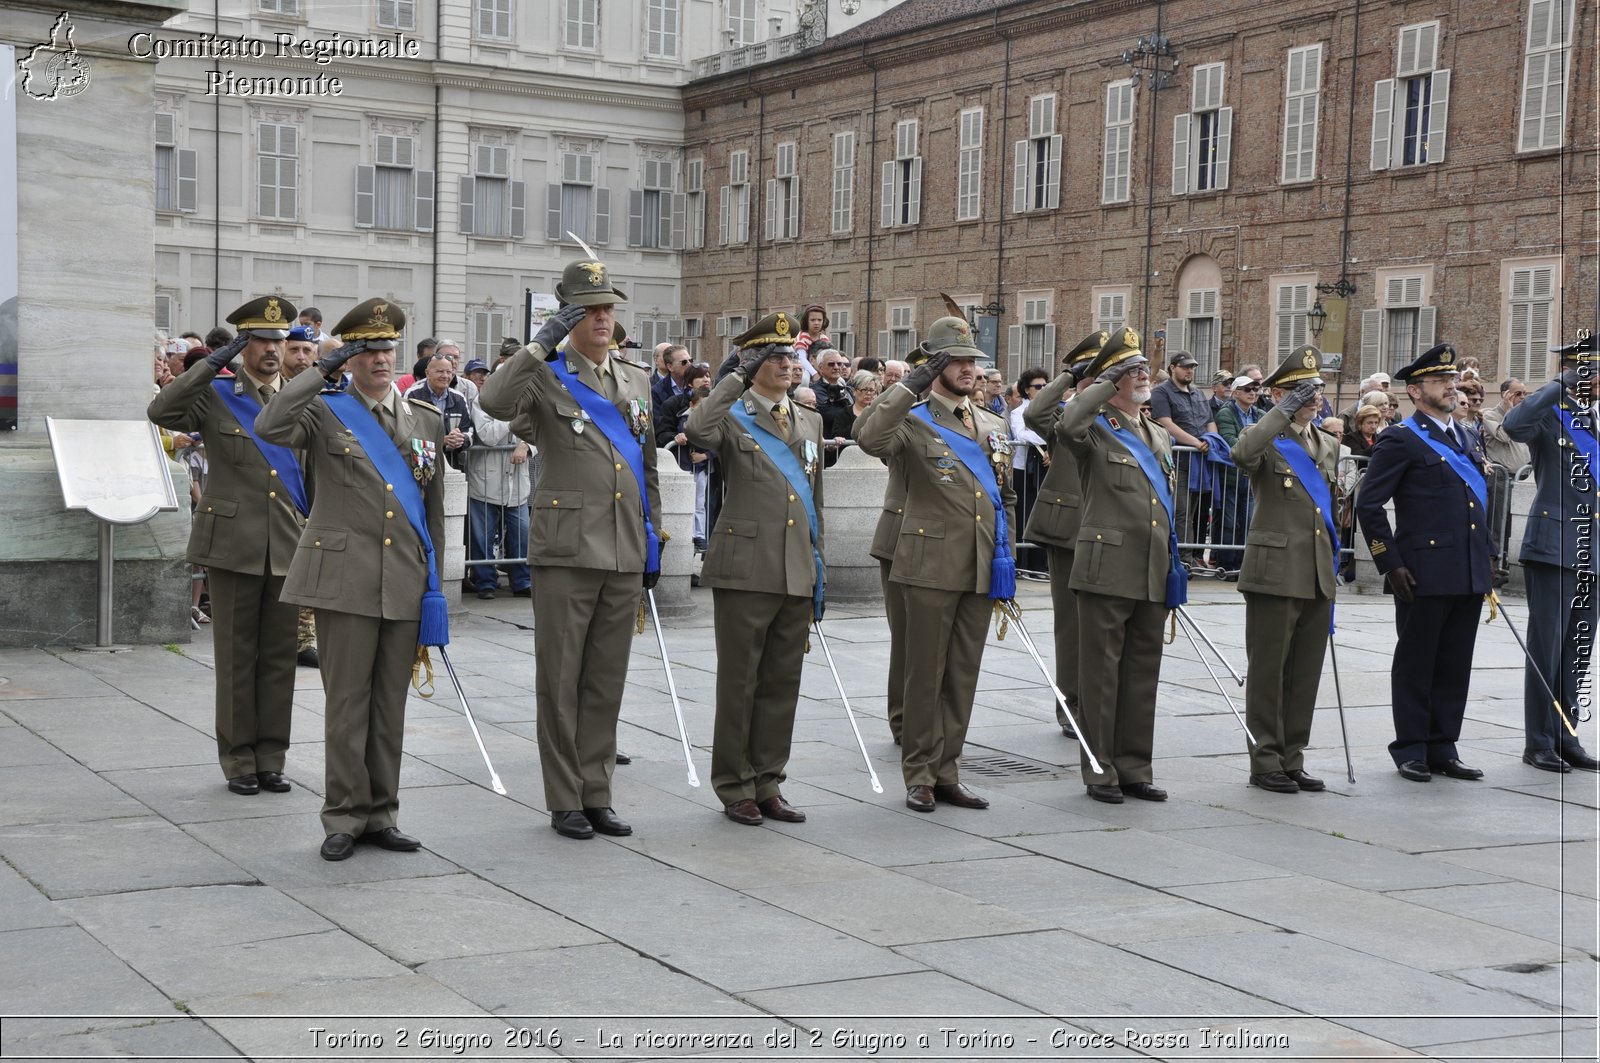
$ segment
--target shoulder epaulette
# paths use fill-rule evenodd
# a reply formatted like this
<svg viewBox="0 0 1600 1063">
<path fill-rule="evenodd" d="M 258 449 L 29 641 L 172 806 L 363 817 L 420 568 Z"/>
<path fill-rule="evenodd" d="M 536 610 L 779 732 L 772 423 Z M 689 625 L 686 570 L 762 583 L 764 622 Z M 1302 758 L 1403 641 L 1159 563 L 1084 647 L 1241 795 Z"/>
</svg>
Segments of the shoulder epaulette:
<svg viewBox="0 0 1600 1063">
<path fill-rule="evenodd" d="M 427 410 L 436 415 L 442 415 L 437 406 L 430 401 L 419 397 L 407 396 L 405 401 L 409 402 L 414 409 L 422 409 Z"/>
<path fill-rule="evenodd" d="M 621 357 L 620 355 L 614 355 L 615 360 L 622 363 L 644 371 L 648 373 L 652 371 L 652 367 L 648 364 Z"/>
</svg>

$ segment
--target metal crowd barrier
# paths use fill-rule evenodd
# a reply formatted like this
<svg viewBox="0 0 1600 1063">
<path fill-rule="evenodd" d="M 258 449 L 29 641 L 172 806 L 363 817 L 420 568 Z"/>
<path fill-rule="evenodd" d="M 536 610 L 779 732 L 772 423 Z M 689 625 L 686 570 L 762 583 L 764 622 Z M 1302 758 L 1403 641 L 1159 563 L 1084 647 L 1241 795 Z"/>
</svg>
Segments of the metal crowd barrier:
<svg viewBox="0 0 1600 1063">
<path fill-rule="evenodd" d="M 465 451 L 468 464 L 490 460 L 503 461 L 501 456 L 515 450 L 516 444 L 484 445 L 476 443 Z M 475 566 L 504 566 L 530 563 L 524 546 L 524 556 L 512 557 L 468 558 L 463 564 L 468 568 Z M 539 460 L 537 450 L 530 445 L 529 470 L 529 495 L 522 500 L 523 509 L 527 511 L 538 480 Z M 505 526 L 502 519 L 490 532 L 491 543 L 504 543 Z M 470 555 L 472 546 L 470 504 L 469 500 L 469 511 L 464 522 L 467 550 Z M 531 516 L 531 512 L 524 512 L 524 542 L 527 538 L 526 526 Z"/>
</svg>

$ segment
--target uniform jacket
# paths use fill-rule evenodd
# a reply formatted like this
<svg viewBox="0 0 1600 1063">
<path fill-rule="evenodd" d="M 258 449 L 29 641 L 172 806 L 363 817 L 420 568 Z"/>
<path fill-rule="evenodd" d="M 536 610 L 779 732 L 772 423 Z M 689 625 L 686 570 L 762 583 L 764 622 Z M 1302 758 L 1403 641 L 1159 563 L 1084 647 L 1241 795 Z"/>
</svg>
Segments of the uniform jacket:
<svg viewBox="0 0 1600 1063">
<path fill-rule="evenodd" d="M 727 493 L 710 536 L 701 581 L 708 587 L 812 597 L 816 574 L 806 508 L 763 448 L 728 412 L 735 403 L 741 404 L 761 427 L 783 439 L 768 403 L 753 391 L 746 391 L 740 374 L 730 373 L 689 414 L 685 434 L 698 449 L 717 452 Z M 818 520 L 818 549 L 822 549 L 823 524 L 822 451 L 822 417 L 790 400 L 789 447 L 804 471 L 809 461 L 809 480 Z"/>
<path fill-rule="evenodd" d="M 1336 588 L 1332 547 L 1323 515 L 1274 443 L 1281 438 L 1298 447 L 1298 432 L 1282 409 L 1274 409 L 1242 433 L 1231 452 L 1235 464 L 1249 476 L 1255 507 L 1248 531 L 1238 590 L 1301 599 L 1334 598 Z M 1339 458 L 1339 442 L 1320 430 L 1310 428 L 1311 453 L 1332 496 Z"/>
<path fill-rule="evenodd" d="M 1504 423 L 1509 412 L 1502 403 L 1483 412 L 1481 424 L 1483 444 L 1489 460 L 1501 465 L 1514 474 L 1531 460 L 1530 448 L 1526 443 L 1512 438 L 1505 428 Z"/>
<path fill-rule="evenodd" d="M 1060 373 L 1034 397 L 1023 417 L 1025 426 L 1044 439 L 1051 450 L 1051 463 L 1039 490 L 1024 537 L 1029 541 L 1071 550 L 1075 549 L 1083 515 L 1081 478 L 1076 459 L 1067 448 L 1060 430 L 1063 398 L 1075 382 L 1069 373 Z"/>
<path fill-rule="evenodd" d="M 581 408 L 544 359 L 545 351 L 536 344 L 522 349 L 487 379 L 479 398 L 480 407 L 493 417 L 511 421 L 513 433 L 539 448 L 540 470 L 530 509 L 529 556 L 538 565 L 643 573 L 647 561 L 642 502 L 633 470 L 594 423 L 583 418 Z M 657 453 L 649 420 L 651 401 L 648 370 L 611 353 L 607 354 L 618 379 L 617 408 L 628 423 L 635 408 L 644 412 L 644 423 L 639 425 L 652 521 L 660 531 L 661 507 L 656 474 Z M 606 394 L 596 366 L 576 351 L 560 354 L 583 382 L 602 394 Z"/>
<path fill-rule="evenodd" d="M 244 434 L 244 427 L 211 387 L 217 372 L 203 362 L 184 373 L 152 400 L 146 412 L 150 420 L 162 428 L 201 434 L 210 468 L 204 493 L 195 511 L 186 556 L 189 563 L 252 575 L 287 575 L 305 519 L 297 511 L 255 443 Z M 249 378 L 242 375 L 234 379 L 251 388 Z M 230 387 L 235 381 L 223 378 Z"/>
<path fill-rule="evenodd" d="M 1083 510 L 1070 585 L 1072 590 L 1164 603 L 1170 564 L 1171 519 L 1135 457 L 1098 419 L 1102 411 L 1119 420 L 1124 428 L 1142 436 L 1172 481 L 1171 436 L 1148 415 L 1134 419 L 1107 405 L 1116 392 L 1116 384 L 1097 381 L 1061 410 L 1056 433 L 1076 459 L 1082 484 Z"/>
<path fill-rule="evenodd" d="M 907 490 L 906 486 L 905 457 L 903 455 L 885 460 L 888 476 L 883 506 L 876 527 L 870 550 L 871 556 L 881 561 L 893 562 L 903 522 Z"/>
<path fill-rule="evenodd" d="M 1494 552 L 1489 533 L 1489 522 L 1474 493 L 1448 465 L 1408 427 L 1394 426 L 1383 431 L 1378 437 L 1357 494 L 1356 513 L 1379 572 L 1386 574 L 1398 567 L 1407 567 L 1417 582 L 1416 594 L 1431 596 L 1485 594 L 1491 589 L 1491 559 Z M 1421 416 L 1422 430 L 1449 446 L 1448 440 L 1429 418 Z M 1392 531 L 1384 506 L 1392 497 L 1395 508 L 1395 525 Z M 1417 419 L 1407 418 L 1407 425 L 1416 426 Z"/>
<path fill-rule="evenodd" d="M 295 604 L 390 620 L 419 620 L 421 596 L 427 587 L 426 550 L 400 504 L 360 443 L 319 396 L 324 382 L 319 372 L 304 372 L 291 381 L 257 419 L 257 431 L 264 440 L 313 453 L 318 475 L 315 500 L 286 579 L 281 599 Z M 431 402 L 394 397 L 398 425 L 392 435 L 402 454 L 409 453 L 412 440 L 433 444 L 436 457 L 433 474 L 422 487 L 427 526 L 435 551 L 436 571 L 445 552 L 443 513 L 443 420 Z"/>
<path fill-rule="evenodd" d="M 1505 415 L 1504 431 L 1511 439 L 1527 444 L 1537 487 L 1528 517 L 1519 560 L 1533 561 L 1586 572 L 1595 572 L 1596 527 L 1595 476 L 1600 470 L 1591 470 L 1591 476 L 1573 475 L 1573 464 L 1578 454 L 1556 411 L 1564 389 L 1559 381 L 1551 381 L 1527 396 L 1522 403 Z M 1574 410 L 1581 423 L 1583 412 Z"/>
<path fill-rule="evenodd" d="M 1015 497 L 1011 482 L 1004 420 L 974 406 L 974 427 L 971 433 L 935 400 L 928 400 L 935 420 L 932 426 L 910 413 L 918 398 L 905 387 L 900 384 L 889 388 L 857 419 L 856 436 L 863 450 L 894 465 L 899 458 L 906 479 L 905 511 L 892 562 L 891 581 L 951 591 L 988 594 L 995 543 L 995 511 L 986 489 L 944 442 L 942 432 L 960 433 L 977 440 L 993 469 L 1015 543 Z"/>
</svg>

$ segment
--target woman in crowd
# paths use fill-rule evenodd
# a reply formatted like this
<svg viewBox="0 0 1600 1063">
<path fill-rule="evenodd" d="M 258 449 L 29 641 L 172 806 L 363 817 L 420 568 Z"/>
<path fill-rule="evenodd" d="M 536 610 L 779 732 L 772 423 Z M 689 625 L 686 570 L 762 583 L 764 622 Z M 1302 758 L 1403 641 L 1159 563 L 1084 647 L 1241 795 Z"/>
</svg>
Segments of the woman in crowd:
<svg viewBox="0 0 1600 1063">
<path fill-rule="evenodd" d="M 881 393 L 881 387 L 876 373 L 866 370 L 857 371 L 851 381 L 854 397 L 854 404 L 839 416 L 837 423 L 839 434 L 854 440 L 854 428 L 856 420 Z"/>
<path fill-rule="evenodd" d="M 1385 400 L 1382 406 L 1376 403 L 1362 403 L 1352 418 L 1352 424 L 1346 431 L 1343 442 L 1350 447 L 1352 455 L 1364 457 L 1369 455 L 1376 441 L 1376 437 L 1388 424 Z"/>
</svg>

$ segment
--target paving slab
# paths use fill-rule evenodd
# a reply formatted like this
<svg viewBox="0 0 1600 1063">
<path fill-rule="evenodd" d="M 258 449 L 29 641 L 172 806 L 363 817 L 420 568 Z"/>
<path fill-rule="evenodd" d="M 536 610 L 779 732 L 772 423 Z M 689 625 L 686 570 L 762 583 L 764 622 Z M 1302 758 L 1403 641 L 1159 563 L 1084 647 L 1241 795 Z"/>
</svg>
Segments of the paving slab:
<svg viewBox="0 0 1600 1063">
<path fill-rule="evenodd" d="M 173 1017 L 118 1020 L 74 1018 L 60 1019 L 28 1019 L 8 1018 L 0 1032 L 0 1056 L 46 1058 L 54 1060 L 135 1059 L 240 1059 L 242 1054 L 200 1019 L 186 1017 L 168 1008 Z"/>
<path fill-rule="evenodd" d="M 1592 840 L 1524 844 L 1506 844 L 1464 849 L 1435 851 L 1424 855 L 1425 859 L 1441 861 L 1486 872 L 1503 878 L 1523 881 L 1590 899 L 1600 898 L 1600 871 L 1600 847 Z"/>
<path fill-rule="evenodd" d="M 76 661 L 84 655 L 64 651 L 60 654 L 41 649 L 7 649 L 0 652 L 0 677 L 6 681 L 0 684 L 0 712 L 8 711 L 10 704 L 38 699 L 80 699 L 106 696 L 115 693 L 114 689 L 97 676 L 77 666 Z M 154 653 L 150 650 L 140 650 L 135 653 Z"/>
<path fill-rule="evenodd" d="M 1021 837 L 1013 841 L 1021 847 L 1121 878 L 1158 887 L 1170 887 L 1200 883 L 1229 882 L 1286 877 L 1290 872 L 1247 858 L 1221 854 L 1215 850 L 1187 843 L 1179 837 L 1130 828 L 1119 830 L 1114 827 L 1098 831 Z"/>
<path fill-rule="evenodd" d="M 0 717 L 4 722 L 4 726 L 0 726 L 0 768 L 8 769 L 22 766 L 49 765 L 61 766 L 76 763 L 52 744 L 40 738 L 8 717 Z"/>
<path fill-rule="evenodd" d="M 77 823 L 33 824 L 0 828 L 0 854 L 53 899 L 180 886 L 254 883 L 255 876 L 199 843 L 171 823 L 153 816 Z"/>
<path fill-rule="evenodd" d="M 173 1013 L 168 997 L 112 950 L 78 926 L 56 926 L 0 932 L 0 1000 L 7 1015 L 46 1015 L 147 1016 Z"/>
<path fill-rule="evenodd" d="M 14 719 L 85 766 L 98 770 L 210 763 L 216 763 L 216 742 L 209 724 L 204 730 L 178 722 L 161 712 L 126 697 L 86 699 L 16 701 L 5 708 Z"/>
<path fill-rule="evenodd" d="M 1449 972 L 1451 977 L 1477 987 L 1499 991 L 1544 1005 L 1564 1015 L 1593 1016 L 1597 992 L 1597 965 L 1593 956 L 1583 955 L 1552 963 L 1515 963 Z"/>
<path fill-rule="evenodd" d="M 1429 889 L 1466 883 L 1502 881 L 1495 876 L 1429 861 L 1418 856 L 1280 824 L 1262 823 L 1245 827 L 1200 828 L 1182 833 L 1185 842 L 1242 856 L 1306 876 L 1325 879 L 1365 890 Z"/>
<path fill-rule="evenodd" d="M 1269 883 L 1261 881 L 1174 887 L 1174 892 L 1306 936 L 1313 936 L 1421 970 L 1437 972 L 1479 966 L 1500 957 L 1513 962 L 1543 963 L 1566 958 L 1558 945 L 1401 900 L 1324 880 L 1297 876 Z"/>
<path fill-rule="evenodd" d="M 73 762 L 27 765 L 6 768 L 0 775 L 0 825 L 9 826 L 49 822 L 78 822 L 149 815 L 150 810 L 146 806 L 105 782 L 90 770 Z"/>
<path fill-rule="evenodd" d="M 1593 899 L 1526 883 L 1503 882 L 1390 892 L 1390 897 L 1437 910 L 1600 956 L 1600 933 L 1597 929 L 1597 909 Z"/>
<path fill-rule="evenodd" d="M 253 819 L 276 816 L 316 817 L 322 805 L 322 797 L 299 784 L 305 773 L 296 770 L 300 746 L 290 752 L 291 763 L 286 774 L 294 788 L 287 794 L 262 792 L 256 795 L 237 795 L 228 790 L 220 770 L 214 763 L 100 772 L 100 778 L 128 794 L 152 811 L 173 824 Z"/>
<path fill-rule="evenodd" d="M 355 883 L 329 887 L 289 889 L 289 896 L 399 962 L 413 967 L 429 960 L 599 943 L 607 939 L 468 873 L 413 879 Z"/>
<path fill-rule="evenodd" d="M 0 932 L 52 926 L 71 925 L 73 921 L 70 916 L 60 911 L 40 889 L 7 864 L 0 863 Z"/>
<path fill-rule="evenodd" d="M 1489 1038 L 1432 1045 L 1428 1046 L 1429 1058 L 1445 1063 L 1481 1063 L 1485 1060 L 1592 1060 L 1600 1057 L 1600 1036 L 1592 1028 Z"/>
</svg>

